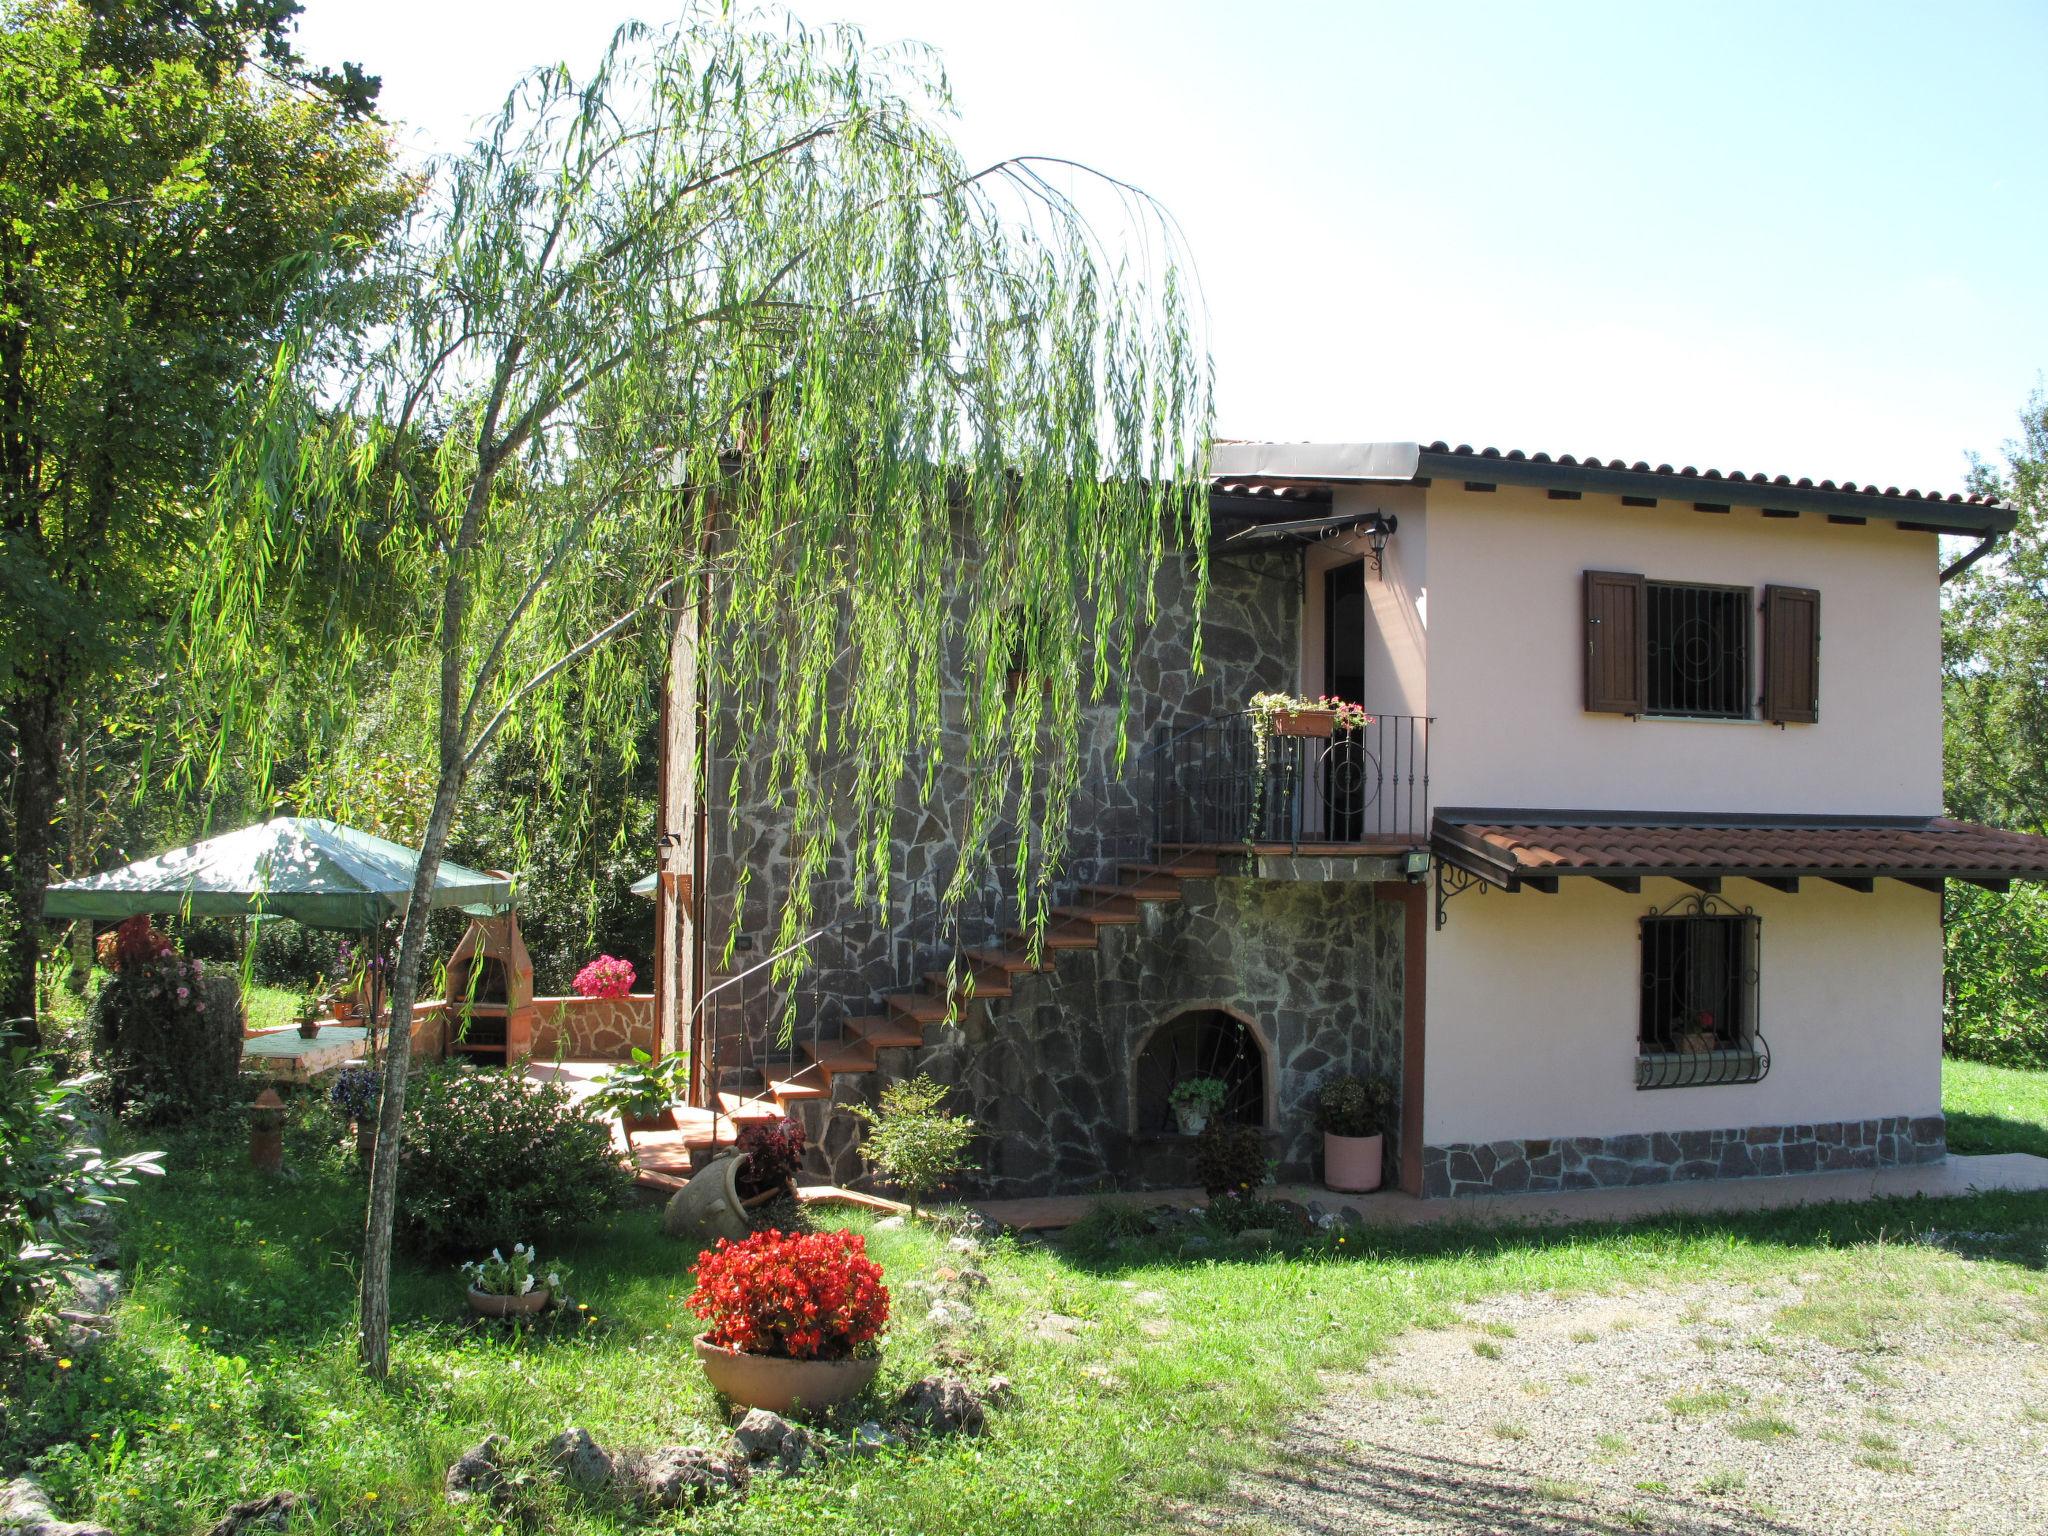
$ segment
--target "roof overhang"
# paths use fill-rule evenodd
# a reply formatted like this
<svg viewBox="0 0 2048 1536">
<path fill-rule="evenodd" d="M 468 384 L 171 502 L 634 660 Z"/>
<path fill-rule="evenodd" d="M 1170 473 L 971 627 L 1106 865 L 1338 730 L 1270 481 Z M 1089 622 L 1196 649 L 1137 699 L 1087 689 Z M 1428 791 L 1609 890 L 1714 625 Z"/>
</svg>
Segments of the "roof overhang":
<svg viewBox="0 0 2048 1536">
<path fill-rule="evenodd" d="M 1314 489 L 1351 484 L 1429 484 L 1442 480 L 1492 488 L 1508 485 L 1572 494 L 1613 494 L 1641 502 L 1720 511 L 1739 505 L 1786 517 L 1813 514 L 1844 522 L 1888 521 L 1909 530 L 1983 536 L 2012 529 L 2017 509 L 1983 494 L 1946 494 L 1846 482 L 1633 462 L 1436 443 L 1215 443 L 1210 450 L 1210 470 L 1219 509 L 1254 511 L 1262 497 L 1301 499 Z"/>
<path fill-rule="evenodd" d="M 1563 878 L 1589 878 L 1632 889 L 1644 878 L 1665 878 L 1708 888 L 1724 878 L 1744 878 L 1790 890 L 1802 879 L 1818 879 L 1866 891 L 1880 877 L 1928 887 L 1953 879 L 2001 889 L 2014 879 L 2048 881 L 2048 838 L 1934 817 L 1842 817 L 1496 809 L 1444 809 L 1433 818 L 1431 848 L 1439 859 L 1502 889 L 1554 890 Z"/>
</svg>

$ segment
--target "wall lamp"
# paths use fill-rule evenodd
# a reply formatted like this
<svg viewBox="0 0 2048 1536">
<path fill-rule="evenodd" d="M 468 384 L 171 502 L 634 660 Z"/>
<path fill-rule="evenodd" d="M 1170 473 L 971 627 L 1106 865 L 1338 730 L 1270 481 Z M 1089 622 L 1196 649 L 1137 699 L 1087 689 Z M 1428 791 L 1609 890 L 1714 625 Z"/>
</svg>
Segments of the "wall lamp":
<svg viewBox="0 0 2048 1536">
<path fill-rule="evenodd" d="M 1369 541 L 1371 563 L 1375 574 L 1383 579 L 1383 557 L 1387 544 L 1398 528 L 1398 516 L 1374 512 L 1363 527 Z"/>
</svg>

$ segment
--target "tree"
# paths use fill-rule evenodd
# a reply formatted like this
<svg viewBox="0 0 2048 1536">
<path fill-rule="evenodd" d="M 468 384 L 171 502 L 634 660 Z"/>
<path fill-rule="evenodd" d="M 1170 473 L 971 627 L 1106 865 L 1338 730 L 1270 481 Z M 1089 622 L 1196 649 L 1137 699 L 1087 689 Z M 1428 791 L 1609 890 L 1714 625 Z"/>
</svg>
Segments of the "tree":
<svg viewBox="0 0 2048 1536">
<path fill-rule="evenodd" d="M 1132 189 L 1104 182 L 1133 216 L 1114 247 L 1056 181 L 1073 170 L 1019 159 L 971 171 L 936 120 L 948 105 L 937 66 L 921 49 L 874 50 L 853 30 L 734 19 L 707 5 L 670 30 L 624 27 L 589 79 L 547 69 L 521 83 L 483 139 L 443 168 L 403 239 L 379 255 L 380 305 L 334 310 L 292 333 L 250 395 L 251 418 L 217 479 L 219 523 L 190 612 L 190 652 L 226 734 L 263 742 L 285 733 L 255 625 L 317 548 L 374 548 L 397 590 L 433 594 L 417 626 L 437 676 L 434 783 L 393 986 L 394 1018 L 406 1019 L 422 970 L 425 904 L 466 779 L 502 732 L 520 733 L 558 775 L 569 733 L 627 759 L 665 665 L 661 617 L 676 594 L 716 591 L 693 643 L 744 755 L 761 752 L 789 809 L 801 861 L 782 920 L 796 923 L 847 819 L 857 900 L 886 895 L 890 812 L 914 765 L 965 760 L 974 769 L 971 837 L 985 840 L 1006 808 L 1033 829 L 1030 858 L 1059 858 L 1083 691 L 1105 692 L 1132 648 L 1168 540 L 1185 542 L 1205 579 L 1206 503 L 1186 490 L 1207 441 L 1208 362 L 1191 337 L 1171 222 Z M 387 1371 L 390 1243 L 410 1041 L 392 1031 L 361 1273 L 360 1348 L 372 1374 Z M 939 659 L 957 638 L 971 663 L 966 730 L 947 731 L 939 710 Z M 314 661 L 347 689 L 358 651 L 344 624 Z M 1050 684 L 1011 696 L 1003 680 L 1018 653 Z M 949 583 L 969 592 L 963 634 L 954 635 Z M 815 767 L 830 756 L 854 767 L 830 785 Z"/>
<path fill-rule="evenodd" d="M 377 85 L 352 64 L 338 74 L 306 68 L 289 43 L 295 0 L 0 0 L 0 367 L 0 701 L 12 754 L 5 844 L 15 922 L 0 971 L 0 1013 L 32 1017 L 42 888 L 49 876 L 66 768 L 66 720 L 101 707 L 91 690 L 110 669 L 132 666 L 167 620 L 182 582 L 231 390 L 314 288 L 334 281 L 388 227 L 411 193 L 393 177 L 384 133 L 367 116 Z"/>
<path fill-rule="evenodd" d="M 918 1215 L 925 1199 L 970 1166 L 965 1155 L 979 1128 L 971 1118 L 948 1113 L 941 1107 L 949 1090 L 922 1074 L 913 1079 L 892 1082 L 883 1088 L 879 1110 L 853 1105 L 853 1112 L 871 1126 L 862 1146 L 862 1156 L 893 1181 L 906 1195 L 913 1218 Z"/>
</svg>

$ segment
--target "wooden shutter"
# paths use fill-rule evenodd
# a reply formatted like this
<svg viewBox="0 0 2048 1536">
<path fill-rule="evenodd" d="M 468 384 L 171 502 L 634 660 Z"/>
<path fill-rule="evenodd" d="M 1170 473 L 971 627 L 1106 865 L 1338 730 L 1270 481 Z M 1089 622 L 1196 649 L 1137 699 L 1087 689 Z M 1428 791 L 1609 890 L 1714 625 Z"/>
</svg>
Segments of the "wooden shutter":
<svg viewBox="0 0 2048 1536">
<path fill-rule="evenodd" d="M 1644 648 L 1645 578 L 1640 575 L 1588 570 L 1584 574 L 1584 600 L 1586 639 L 1585 710 L 1638 715 L 1644 711 L 1646 689 Z"/>
<path fill-rule="evenodd" d="M 1763 596 L 1764 642 L 1762 709 L 1765 720 L 1780 723 L 1817 723 L 1818 712 L 1819 593 L 1812 589 L 1767 585 Z"/>
</svg>

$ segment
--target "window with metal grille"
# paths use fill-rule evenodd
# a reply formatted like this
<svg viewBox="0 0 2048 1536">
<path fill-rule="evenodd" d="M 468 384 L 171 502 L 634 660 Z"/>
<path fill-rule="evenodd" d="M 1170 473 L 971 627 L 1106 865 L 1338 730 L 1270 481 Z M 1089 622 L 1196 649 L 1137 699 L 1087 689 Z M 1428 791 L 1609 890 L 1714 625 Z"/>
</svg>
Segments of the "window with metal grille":
<svg viewBox="0 0 2048 1536">
<path fill-rule="evenodd" d="M 1637 1087 L 1652 1088 L 1755 1082 L 1768 1072 L 1769 1052 L 1758 1027 L 1757 1008 L 1760 929 L 1756 916 L 1717 909 L 1718 904 L 1704 898 L 1687 898 L 1679 910 L 1651 914 L 1641 920 L 1641 993 Z"/>
<path fill-rule="evenodd" d="M 1645 706 L 1647 714 L 1719 718 L 1748 718 L 1751 712 L 1751 589 L 1651 581 L 1644 584 Z"/>
</svg>

